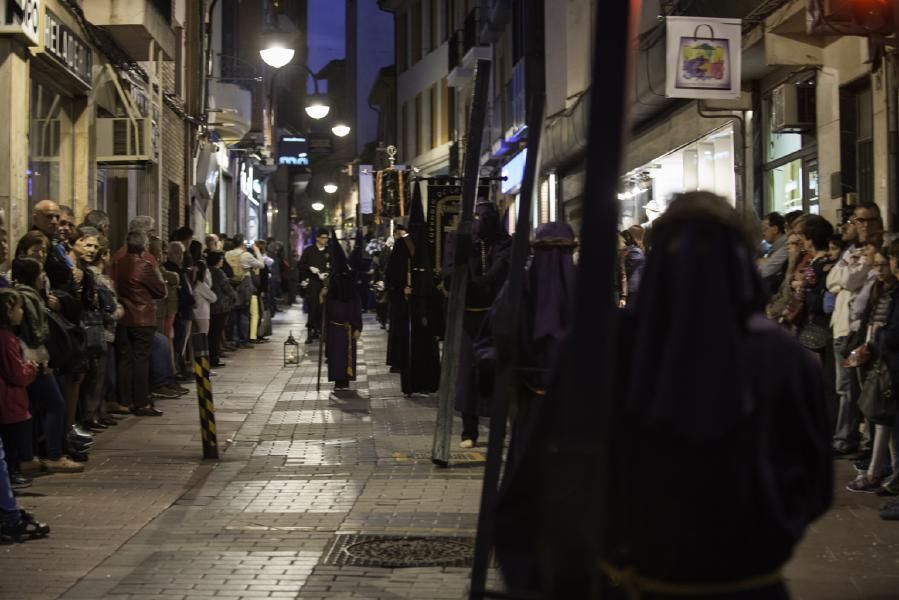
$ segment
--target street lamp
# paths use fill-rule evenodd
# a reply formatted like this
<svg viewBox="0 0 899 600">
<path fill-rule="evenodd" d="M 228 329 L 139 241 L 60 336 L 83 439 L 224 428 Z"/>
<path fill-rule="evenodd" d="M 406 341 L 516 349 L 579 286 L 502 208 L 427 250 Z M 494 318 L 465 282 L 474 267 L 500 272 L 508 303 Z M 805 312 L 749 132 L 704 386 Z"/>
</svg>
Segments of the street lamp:
<svg viewBox="0 0 899 600">
<path fill-rule="evenodd" d="M 343 123 L 339 123 L 334 125 L 331 130 L 334 135 L 341 138 L 346 137 L 351 131 L 350 127 Z"/>
<path fill-rule="evenodd" d="M 304 108 L 308 116 L 313 119 L 318 120 L 325 118 L 330 113 L 330 107 L 327 101 L 327 97 L 318 93 L 317 83 L 316 81 L 315 86 L 316 91 L 314 95 L 309 96 L 308 101 L 308 105 Z"/>
<path fill-rule="evenodd" d="M 328 183 L 323 186 L 323 190 L 327 193 L 329 194 L 333 194 L 337 192 L 338 191 L 338 187 L 336 184 L 332 183 Z"/>
<path fill-rule="evenodd" d="M 326 206 L 321 202 L 315 202 L 310 205 L 313 210 L 318 212 L 323 210 Z"/>
<path fill-rule="evenodd" d="M 295 54 L 295 50 L 289 36 L 276 31 L 262 33 L 263 47 L 259 52 L 262 59 L 266 64 L 274 68 L 279 69 L 290 63 Z"/>
</svg>

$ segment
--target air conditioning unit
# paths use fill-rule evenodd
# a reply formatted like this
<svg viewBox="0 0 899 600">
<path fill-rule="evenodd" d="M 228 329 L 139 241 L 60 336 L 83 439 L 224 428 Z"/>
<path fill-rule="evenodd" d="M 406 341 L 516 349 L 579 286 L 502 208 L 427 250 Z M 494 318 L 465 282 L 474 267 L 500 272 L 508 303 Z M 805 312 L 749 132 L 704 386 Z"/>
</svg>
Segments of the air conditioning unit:
<svg viewBox="0 0 899 600">
<path fill-rule="evenodd" d="M 155 163 L 158 159 L 158 151 L 153 142 L 155 135 L 154 126 L 152 120 L 146 117 L 134 119 L 126 117 L 115 117 L 111 118 L 98 118 L 96 124 L 97 146 L 97 163 L 109 165 L 128 165 L 150 163 Z"/>
<path fill-rule="evenodd" d="M 815 128 L 815 85 L 803 83 L 786 83 L 775 88 L 772 94 L 771 121 L 771 130 L 777 133 L 794 133 L 806 131 Z"/>
</svg>

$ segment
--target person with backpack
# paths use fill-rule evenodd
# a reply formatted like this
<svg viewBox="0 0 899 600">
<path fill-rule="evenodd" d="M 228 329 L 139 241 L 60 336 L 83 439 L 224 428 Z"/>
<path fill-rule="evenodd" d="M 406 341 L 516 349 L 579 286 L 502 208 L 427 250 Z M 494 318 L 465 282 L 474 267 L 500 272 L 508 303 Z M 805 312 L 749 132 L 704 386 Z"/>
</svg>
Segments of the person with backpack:
<svg viewBox="0 0 899 600">
<path fill-rule="evenodd" d="M 43 470 L 49 472 L 80 472 L 84 470 L 84 466 L 64 455 L 63 444 L 65 433 L 65 401 L 53 372 L 51 361 L 54 355 L 64 355 L 73 351 L 69 344 L 69 339 L 65 331 L 57 330 L 51 337 L 50 312 L 43 296 L 44 276 L 41 263 L 34 258 L 20 257 L 13 261 L 11 274 L 15 290 L 21 295 L 23 302 L 23 319 L 15 331 L 22 342 L 23 358 L 37 364 L 37 377 L 27 388 L 29 401 L 29 410 L 35 419 L 44 442 L 44 453 L 39 465 L 31 465 L 31 470 Z M 81 450 L 92 441 L 92 437 L 75 432 L 76 436 L 82 445 Z"/>
<path fill-rule="evenodd" d="M 23 358 L 18 339 L 14 331 L 20 324 L 24 316 L 23 300 L 20 294 L 11 289 L 0 289 L 0 436 L 6 449 L 6 462 L 8 466 L 10 481 L 14 487 L 28 487 L 32 481 L 19 471 L 20 462 L 33 462 L 32 417 L 28 409 L 29 404 L 27 388 L 34 380 L 37 374 L 37 364 Z"/>
</svg>

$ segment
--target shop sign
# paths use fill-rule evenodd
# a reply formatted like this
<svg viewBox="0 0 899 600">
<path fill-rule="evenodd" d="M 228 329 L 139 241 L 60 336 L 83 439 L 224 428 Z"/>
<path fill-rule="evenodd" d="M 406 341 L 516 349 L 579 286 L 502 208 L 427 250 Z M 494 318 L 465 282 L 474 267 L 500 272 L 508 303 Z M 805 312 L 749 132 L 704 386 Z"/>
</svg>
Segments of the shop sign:
<svg viewBox="0 0 899 600">
<path fill-rule="evenodd" d="M 309 148 L 309 143 L 307 138 L 299 136 L 283 136 L 280 138 L 278 151 L 279 161 L 279 165 L 298 166 L 309 166 L 309 160 L 308 156 Z"/>
<path fill-rule="evenodd" d="M 373 165 L 359 165 L 359 196 L 360 210 L 361 214 L 373 214 L 374 210 L 374 186 Z"/>
<path fill-rule="evenodd" d="M 666 17 L 667 38 L 666 47 L 666 96 L 673 98 L 706 99 L 738 99 L 741 93 L 742 24 L 740 19 L 721 19 L 697 17 Z"/>
<path fill-rule="evenodd" d="M 40 40 L 40 18 L 41 4 L 40 0 L 0 0 L 0 36 L 11 36 L 18 37 L 34 45 L 38 45 Z"/>
<path fill-rule="evenodd" d="M 92 62 L 92 54 L 90 49 L 69 27 L 64 24 L 50 11 L 46 9 L 45 16 L 45 29 L 44 45 L 46 52 L 57 60 L 72 75 L 87 87 L 91 87 L 92 76 L 91 72 Z"/>
<path fill-rule="evenodd" d="M 314 153 L 328 153 L 333 152 L 333 140 L 328 136 L 316 136 L 314 135 L 309 137 L 309 152 Z"/>
</svg>

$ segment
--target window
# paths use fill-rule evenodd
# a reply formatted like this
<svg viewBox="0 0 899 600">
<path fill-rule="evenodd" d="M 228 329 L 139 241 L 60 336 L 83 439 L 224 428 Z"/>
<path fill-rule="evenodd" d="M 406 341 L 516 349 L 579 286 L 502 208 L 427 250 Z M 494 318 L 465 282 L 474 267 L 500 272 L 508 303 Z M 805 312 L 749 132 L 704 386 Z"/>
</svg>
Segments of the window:
<svg viewBox="0 0 899 600">
<path fill-rule="evenodd" d="M 63 204 L 68 204 L 73 195 L 72 184 L 72 164 L 74 157 L 73 104 L 71 99 L 60 94 L 48 84 L 36 79 L 31 80 L 31 119 L 29 141 L 29 171 L 28 192 L 32 205 L 43 199 L 54 199 Z"/>
<path fill-rule="evenodd" d="M 401 143 L 405 147 L 400 149 L 404 151 L 404 152 L 413 147 L 409 142 L 410 122 L 408 112 L 408 102 L 404 102 L 402 105 L 401 114 L 401 121 L 400 125 L 402 130 L 399 136 Z"/>
<path fill-rule="evenodd" d="M 396 24 L 396 60 L 400 74 L 408 68 L 408 15 L 404 12 L 398 14 Z"/>
<path fill-rule="evenodd" d="M 438 40 L 438 30 L 439 8 L 439 0 L 430 0 L 430 29 L 429 50 L 434 51 L 443 40 Z"/>
<path fill-rule="evenodd" d="M 422 93 L 419 93 L 415 99 L 415 125 L 413 133 L 414 137 L 414 142 L 415 156 L 419 156 L 422 152 Z"/>
<path fill-rule="evenodd" d="M 454 114 L 455 108 L 453 94 L 448 85 L 445 77 L 441 82 L 442 114 L 440 140 L 440 144 L 448 143 L 451 139 L 450 135 L 453 127 Z"/>
<path fill-rule="evenodd" d="M 422 9 L 420 0 L 416 0 L 413 4 L 411 10 L 411 18 L 409 23 L 411 43 L 411 65 L 415 65 L 422 57 Z"/>
<path fill-rule="evenodd" d="M 436 148 L 439 144 L 439 122 L 440 113 L 438 105 L 438 84 L 433 84 L 429 90 L 430 102 L 430 149 Z"/>
</svg>

